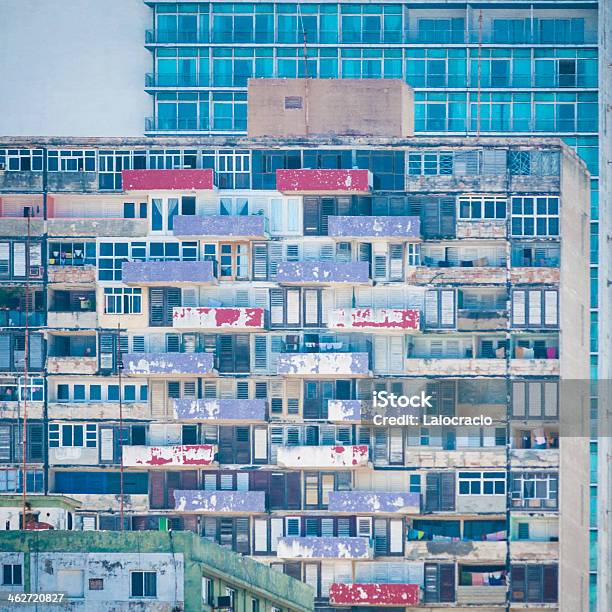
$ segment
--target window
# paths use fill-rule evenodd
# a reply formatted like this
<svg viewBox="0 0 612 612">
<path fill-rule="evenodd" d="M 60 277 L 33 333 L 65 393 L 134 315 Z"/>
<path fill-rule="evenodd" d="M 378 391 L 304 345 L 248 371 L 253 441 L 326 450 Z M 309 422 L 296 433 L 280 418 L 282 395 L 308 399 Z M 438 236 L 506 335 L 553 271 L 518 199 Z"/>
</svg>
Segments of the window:
<svg viewBox="0 0 612 612">
<path fill-rule="evenodd" d="M 460 196 L 458 202 L 458 215 L 459 219 L 468 220 L 501 219 L 506 219 L 506 199 L 492 196 L 482 196 L 476 195 L 474 196 Z"/>
<path fill-rule="evenodd" d="M 43 171 L 43 149 L 0 149 L 0 170 L 15 171 Z"/>
<path fill-rule="evenodd" d="M 409 491 L 412 493 L 421 493 L 421 474 L 411 474 L 409 484 Z"/>
<path fill-rule="evenodd" d="M 511 408 L 513 418 L 524 419 L 556 419 L 558 415 L 558 405 L 559 401 L 558 396 L 559 391 L 557 382 L 551 381 L 539 381 L 514 381 L 512 384 L 512 404 Z"/>
<path fill-rule="evenodd" d="M 549 603 L 554 603 L 558 601 L 558 567 L 556 564 L 544 565 L 526 564 L 528 565 L 511 565 L 511 601 L 518 602 Z"/>
<path fill-rule="evenodd" d="M 140 314 L 142 311 L 142 290 L 138 288 L 113 287 L 104 289 L 105 299 L 105 314 Z"/>
<path fill-rule="evenodd" d="M 427 290 L 425 297 L 425 323 L 428 328 L 453 328 L 455 325 L 455 291 L 451 289 L 441 289 L 439 290 Z"/>
<path fill-rule="evenodd" d="M 512 197 L 512 236 L 559 236 L 559 199 L 555 196 L 524 196 L 522 197 Z"/>
<path fill-rule="evenodd" d="M 157 577 L 156 572 L 146 571 L 135 571 L 131 573 L 131 586 L 130 597 L 148 597 L 153 598 L 157 596 Z"/>
<path fill-rule="evenodd" d="M 458 472 L 458 491 L 459 495 L 505 495 L 506 491 L 506 477 L 504 472 Z"/>
<path fill-rule="evenodd" d="M 80 425 L 51 423 L 49 426 L 49 448 L 68 447 L 80 447 L 95 448 L 97 445 L 97 426 L 93 424 Z"/>
<path fill-rule="evenodd" d="M 202 577 L 202 594 L 203 602 L 210 606 L 214 606 L 214 583 L 213 579 L 206 577 Z"/>
<path fill-rule="evenodd" d="M 558 290 L 534 289 L 532 290 L 514 290 L 512 293 L 512 323 L 513 327 L 558 327 Z"/>
<path fill-rule="evenodd" d="M 412 176 L 424 175 L 428 176 L 441 175 L 453 175 L 453 152 L 434 151 L 432 152 L 409 153 L 408 158 L 408 174 Z"/>
<path fill-rule="evenodd" d="M 89 578 L 88 581 L 88 586 L 89 590 L 104 590 L 104 582 L 102 578 Z"/>
<path fill-rule="evenodd" d="M 95 265 L 96 261 L 96 246 L 94 242 L 50 242 L 48 251 L 49 255 L 48 261 L 49 265 L 72 266 Z"/>
<path fill-rule="evenodd" d="M 555 473 L 539 472 L 514 472 L 510 474 L 512 506 L 519 508 L 529 508 L 556 509 L 558 500 L 558 475 Z"/>
<path fill-rule="evenodd" d="M 234 278 L 239 279 L 244 279 L 248 278 L 249 264 L 248 245 L 239 243 L 221 243 L 219 246 L 219 277 L 226 279 Z"/>
<path fill-rule="evenodd" d="M 22 574 L 22 564 L 3 564 L 3 579 L 2 584 L 5 586 L 15 586 L 22 585 L 23 581 Z"/>
<path fill-rule="evenodd" d="M 96 172 L 96 154 L 95 150 L 48 150 L 47 168 L 49 172 Z"/>
</svg>

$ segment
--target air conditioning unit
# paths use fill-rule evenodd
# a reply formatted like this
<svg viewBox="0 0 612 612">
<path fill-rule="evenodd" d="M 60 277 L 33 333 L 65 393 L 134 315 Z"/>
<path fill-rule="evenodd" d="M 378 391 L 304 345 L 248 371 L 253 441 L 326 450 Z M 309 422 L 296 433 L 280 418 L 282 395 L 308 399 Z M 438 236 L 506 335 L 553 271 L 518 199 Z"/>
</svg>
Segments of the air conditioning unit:
<svg viewBox="0 0 612 612">
<path fill-rule="evenodd" d="M 43 271 L 41 266 L 30 266 L 29 270 L 30 274 L 29 273 L 30 278 L 42 278 L 43 274 Z"/>
<path fill-rule="evenodd" d="M 232 601 L 232 596 L 217 596 L 217 604 L 214 609 L 221 610 L 233 610 Z"/>
<path fill-rule="evenodd" d="M 23 217 L 25 218 L 32 217 L 33 215 L 33 207 L 31 206 L 24 206 L 23 209 Z"/>
</svg>

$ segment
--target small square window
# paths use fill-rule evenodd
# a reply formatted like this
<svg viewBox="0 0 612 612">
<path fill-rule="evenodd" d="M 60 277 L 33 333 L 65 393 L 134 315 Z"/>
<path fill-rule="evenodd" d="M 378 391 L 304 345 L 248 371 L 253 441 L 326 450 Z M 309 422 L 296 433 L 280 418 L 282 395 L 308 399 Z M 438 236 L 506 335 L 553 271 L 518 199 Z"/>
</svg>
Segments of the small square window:
<svg viewBox="0 0 612 612">
<path fill-rule="evenodd" d="M 2 584 L 6 586 L 13 586 L 22 585 L 22 568 L 21 564 L 3 564 L 3 580 Z"/>
<path fill-rule="evenodd" d="M 104 588 L 103 583 L 103 579 L 99 578 L 90 578 L 89 581 L 89 590 L 103 590 Z"/>
</svg>

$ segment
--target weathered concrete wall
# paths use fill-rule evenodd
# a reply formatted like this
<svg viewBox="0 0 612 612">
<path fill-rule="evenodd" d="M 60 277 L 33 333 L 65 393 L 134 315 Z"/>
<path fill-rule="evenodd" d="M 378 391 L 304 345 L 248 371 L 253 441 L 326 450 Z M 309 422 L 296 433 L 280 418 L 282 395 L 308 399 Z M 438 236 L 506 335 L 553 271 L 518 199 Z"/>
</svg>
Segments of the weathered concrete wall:
<svg viewBox="0 0 612 612">
<path fill-rule="evenodd" d="M 97 327 L 97 313 L 94 311 L 84 311 L 64 312 L 48 311 L 47 316 L 47 327 L 77 329 L 92 329 Z"/>
<path fill-rule="evenodd" d="M 506 374 L 506 359 L 474 359 L 470 358 L 460 359 L 426 359 L 408 358 L 404 360 L 404 373 L 409 375 L 448 376 L 458 375 L 487 376 L 502 376 Z"/>
<path fill-rule="evenodd" d="M 49 236 L 81 236 L 94 237 L 101 236 L 124 237 L 137 237 L 146 236 L 148 231 L 148 219 L 97 219 L 81 218 L 77 219 L 57 218 L 47 220 L 47 227 Z"/>
<path fill-rule="evenodd" d="M 47 356 L 47 372 L 50 374 L 93 374 L 97 373 L 98 367 L 98 357 L 61 357 Z"/>
<path fill-rule="evenodd" d="M 473 192 L 477 193 L 486 192 L 498 192 L 503 193 L 507 192 L 507 180 L 505 175 L 408 175 L 406 178 L 406 190 L 410 192 L 439 192 L 443 193 L 454 192 Z"/>
<path fill-rule="evenodd" d="M 27 219 L 25 218 L 2 217 L 0 220 L 0 236 L 9 236 L 22 238 L 27 235 Z M 41 219 L 30 218 L 30 236 L 41 236 L 44 232 L 44 221 Z M 2 173 L 0 170 L 0 176 Z"/>
<path fill-rule="evenodd" d="M 76 266 L 54 266 L 52 265 L 47 268 L 48 274 L 48 279 L 49 283 L 80 284 L 93 284 L 96 280 L 96 269 L 94 265 Z"/>
<path fill-rule="evenodd" d="M 560 281 L 560 269 L 552 267 L 512 267 L 509 271 L 509 281 L 513 284 L 552 284 L 557 285 Z"/>
<path fill-rule="evenodd" d="M 216 445 L 206 444 L 199 445 L 144 446 L 123 446 L 122 449 L 124 465 L 134 467 L 154 467 L 199 466 L 203 467 L 213 464 L 217 450 Z"/>
<path fill-rule="evenodd" d="M 296 559 L 294 558 L 315 559 L 333 558 L 338 559 L 372 559 L 372 548 L 368 538 L 360 537 L 284 537 L 278 539 L 277 557 L 282 558 Z"/>
<path fill-rule="evenodd" d="M 367 353 L 281 353 L 278 358 L 277 367 L 278 374 L 311 376 L 320 375 L 325 376 L 348 375 L 367 375 L 369 370 Z"/>
<path fill-rule="evenodd" d="M 482 331 L 507 330 L 508 318 L 505 310 L 493 311 L 475 311 L 458 309 L 457 312 L 457 329 L 461 331 Z"/>
<path fill-rule="evenodd" d="M 209 261 L 149 261 L 145 262 L 123 262 L 122 267 L 122 278 L 124 283 L 134 285 L 194 284 L 210 284 L 216 282 L 213 269 L 213 262 Z"/>
<path fill-rule="evenodd" d="M 424 266 L 417 266 L 409 269 L 406 275 L 406 281 L 411 283 L 422 284 L 445 285 L 451 284 L 474 285 L 505 284 L 507 280 L 507 272 L 505 267 L 458 267 L 444 268 Z"/>
<path fill-rule="evenodd" d="M 361 491 L 329 491 L 328 511 L 333 512 L 370 513 L 387 513 L 416 514 L 420 512 L 420 494 L 416 493 L 365 492 Z"/>
<path fill-rule="evenodd" d="M 0 401 L 0 419 L 15 419 L 23 417 L 23 407 L 16 401 Z M 43 418 L 44 402 L 28 402 L 28 418 L 37 419 Z"/>
<path fill-rule="evenodd" d="M 505 604 L 507 596 L 507 586 L 457 586 L 456 595 L 457 604 Z"/>
<path fill-rule="evenodd" d="M 509 455 L 512 468 L 558 468 L 559 464 L 559 449 L 511 449 Z"/>
<path fill-rule="evenodd" d="M 97 446 L 93 448 L 83 447 L 61 447 L 48 449 L 48 457 L 50 465 L 73 465 L 77 466 L 88 465 L 98 465 L 99 459 L 99 450 Z"/>
<path fill-rule="evenodd" d="M 240 513 L 262 513 L 266 511 L 265 496 L 265 491 L 211 491 L 189 490 L 174 490 L 175 509 L 182 512 Z"/>
<path fill-rule="evenodd" d="M 266 218 L 262 215 L 239 215 L 235 216 L 223 215 L 201 216 L 179 216 L 174 217 L 173 234 L 180 237 L 195 236 L 217 237 L 226 240 L 232 237 L 245 238 L 266 238 Z"/>
<path fill-rule="evenodd" d="M 297 283 L 301 284 L 316 283 L 343 283 L 347 284 L 358 283 L 369 283 L 369 264 L 365 262 L 338 262 L 316 261 L 304 261 L 300 262 L 283 262 L 278 264 L 276 279 L 279 283 Z"/>
<path fill-rule="evenodd" d="M 504 513 L 506 509 L 506 495 L 457 495 L 456 500 L 456 511 L 459 513 Z"/>
<path fill-rule="evenodd" d="M 507 238 L 507 220 L 468 221 L 456 220 L 456 239 L 471 238 Z"/>
<path fill-rule="evenodd" d="M 372 173 L 365 169 L 276 169 L 276 188 L 280 193 L 301 194 L 365 194 L 371 191 L 373 178 Z"/>
<path fill-rule="evenodd" d="M 558 359 L 509 359 L 509 373 L 513 376 L 558 376 L 560 371 L 560 364 Z"/>
<path fill-rule="evenodd" d="M 212 373 L 214 358 L 213 353 L 128 353 L 123 356 L 123 363 L 126 374 L 141 375 L 163 374 L 170 375 L 191 374 L 191 375 Z"/>
<path fill-rule="evenodd" d="M 497 449 L 493 448 L 485 450 L 458 450 L 450 451 L 439 449 L 431 449 L 416 447 L 410 447 L 409 452 L 406 454 L 405 465 L 413 467 L 442 469 L 492 467 L 505 468 L 506 464 L 505 449 Z"/>
<path fill-rule="evenodd" d="M 248 137 L 268 137 L 330 135 L 366 135 L 386 137 L 404 137 L 413 135 L 414 113 L 413 91 L 402 80 L 395 79 L 248 79 Z"/>
<path fill-rule="evenodd" d="M 105 420 L 116 421 L 119 415 L 119 407 L 118 402 L 103 402 L 65 403 L 49 401 L 48 406 L 48 417 L 50 420 L 57 419 Z M 124 419 L 146 419 L 151 417 L 149 404 L 145 402 L 123 402 L 122 409 Z M 62 377 L 62 382 L 66 381 L 66 377 Z M 30 404 L 28 404 L 28 413 L 30 413 Z"/>
<path fill-rule="evenodd" d="M 210 329 L 251 330 L 255 331 L 264 328 L 264 308 L 228 307 L 173 307 L 173 327 L 179 329 Z"/>
<path fill-rule="evenodd" d="M 501 563 L 505 563 L 507 545 L 505 541 L 433 541 L 409 541 L 405 543 L 405 558 L 411 560 L 420 560 L 448 562 L 457 560 L 461 562 L 478 563 Z"/>
<path fill-rule="evenodd" d="M 355 468 L 367 465 L 369 449 L 367 445 L 351 445 L 341 446 L 279 446 L 277 453 L 277 463 L 279 467 L 302 468 Z"/>
<path fill-rule="evenodd" d="M 559 542 L 525 541 L 510 541 L 510 556 L 512 561 L 543 562 L 558 561 L 559 553 Z"/>
</svg>

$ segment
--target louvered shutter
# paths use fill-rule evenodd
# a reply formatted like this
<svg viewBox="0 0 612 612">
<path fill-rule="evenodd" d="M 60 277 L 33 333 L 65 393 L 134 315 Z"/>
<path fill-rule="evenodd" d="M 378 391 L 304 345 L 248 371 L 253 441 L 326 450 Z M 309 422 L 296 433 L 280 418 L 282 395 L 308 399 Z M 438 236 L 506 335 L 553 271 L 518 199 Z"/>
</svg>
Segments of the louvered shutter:
<svg viewBox="0 0 612 612">
<path fill-rule="evenodd" d="M 28 424 L 27 435 L 27 459 L 29 462 L 38 463 L 44 461 L 44 432 L 42 423 L 33 423 Z"/>
<path fill-rule="evenodd" d="M 404 244 L 393 244 L 393 243 L 389 245 L 389 278 L 393 281 L 402 281 L 404 276 L 403 271 L 403 256 Z"/>
<path fill-rule="evenodd" d="M 516 290 L 512 292 L 512 326 L 526 326 L 526 301 L 525 303 L 526 293 L 524 290 Z"/>
<path fill-rule="evenodd" d="M 282 243 L 274 242 L 269 242 L 268 245 L 268 279 L 273 279 L 276 277 L 278 266 L 283 260 L 283 247 Z"/>
<path fill-rule="evenodd" d="M 300 289 L 287 289 L 285 293 L 286 305 L 286 324 L 292 326 L 299 326 L 301 321 L 300 310 Z"/>
<path fill-rule="evenodd" d="M 455 602 L 455 564 L 440 564 L 439 569 L 439 592 L 440 596 L 439 601 L 443 603 Z"/>
<path fill-rule="evenodd" d="M 542 325 L 542 292 L 539 290 L 530 290 L 528 293 L 528 325 L 538 327 Z"/>
<path fill-rule="evenodd" d="M 386 280 L 387 276 L 387 245 L 383 243 L 373 243 L 373 270 L 372 277 L 376 280 Z"/>
<path fill-rule="evenodd" d="M 443 198 L 439 200 L 440 228 L 440 235 L 448 237 L 455 237 L 456 231 L 456 206 L 454 198 Z"/>
<path fill-rule="evenodd" d="M 33 370 L 41 370 L 44 366 L 44 351 L 43 338 L 41 334 L 29 334 L 29 367 Z"/>
<path fill-rule="evenodd" d="M 403 543 L 404 539 L 403 535 L 403 521 L 391 519 L 389 522 L 389 534 L 390 538 L 389 547 L 389 554 L 403 554 Z"/>
<path fill-rule="evenodd" d="M 268 368 L 268 347 L 267 336 L 261 335 L 256 335 L 254 338 L 254 371 L 262 372 L 266 372 Z"/>
<path fill-rule="evenodd" d="M 320 294 L 319 290 L 309 289 L 304 289 L 304 325 L 311 326 L 316 326 L 320 325 L 319 314 L 319 298 Z"/>
<path fill-rule="evenodd" d="M 379 336 L 375 335 L 373 340 L 374 354 L 374 372 L 382 374 L 389 372 L 388 345 L 389 339 L 383 336 Z"/>
<path fill-rule="evenodd" d="M 149 293 L 150 324 L 150 326 L 163 326 L 164 322 L 164 288 L 150 288 Z"/>
<path fill-rule="evenodd" d="M 373 460 L 376 465 L 388 465 L 388 433 L 386 429 L 382 428 L 374 428 L 374 443 Z"/>
<path fill-rule="evenodd" d="M 425 323 L 427 327 L 435 328 L 439 326 L 439 294 L 438 290 L 427 290 L 425 293 Z"/>
<path fill-rule="evenodd" d="M 404 338 L 401 334 L 396 336 L 391 336 L 389 339 L 390 350 L 389 351 L 389 363 L 390 373 L 402 374 L 404 367 Z"/>
<path fill-rule="evenodd" d="M 482 165 L 482 175 L 499 176 L 504 176 L 506 173 L 506 167 L 507 151 L 500 149 L 484 149 L 482 153 L 483 164 Z"/>
<path fill-rule="evenodd" d="M 154 470 L 149 473 L 149 504 L 151 509 L 163 509 L 165 506 L 165 483 L 164 472 Z"/>
<path fill-rule="evenodd" d="M 250 338 L 248 334 L 236 334 L 234 338 L 235 371 L 239 373 L 248 373 L 250 370 Z"/>
<path fill-rule="evenodd" d="M 455 483 L 456 481 L 454 472 L 445 472 L 440 474 L 440 511 L 455 511 Z"/>
<path fill-rule="evenodd" d="M 303 224 L 303 231 L 305 236 L 320 235 L 319 210 L 319 199 L 315 197 L 304 197 L 303 202 L 304 219 Z"/>
<path fill-rule="evenodd" d="M 526 602 L 526 575 L 525 566 L 519 565 L 513 565 L 511 568 L 511 600 L 515 602 Z"/>
<path fill-rule="evenodd" d="M 479 160 L 481 151 L 456 151 L 454 154 L 453 173 L 458 176 L 475 176 L 479 174 Z"/>
<path fill-rule="evenodd" d="M 558 600 L 558 565 L 544 565 L 542 569 L 543 573 L 543 596 L 542 601 L 545 603 L 556 603 Z"/>
<path fill-rule="evenodd" d="M 555 290 L 544 290 L 544 325 L 554 327 L 558 326 L 558 292 Z"/>
<path fill-rule="evenodd" d="M 268 252 L 267 243 L 254 243 L 252 247 L 253 259 L 253 280 L 266 280 L 268 276 Z"/>
<path fill-rule="evenodd" d="M 116 366 L 117 352 L 117 334 L 100 333 L 99 338 L 99 363 L 100 369 L 109 372 L 114 370 Z"/>
<path fill-rule="evenodd" d="M 166 386 L 164 381 L 157 381 L 151 380 L 149 383 L 149 390 L 150 400 L 151 416 L 155 418 L 164 418 L 166 415 Z"/>
</svg>

